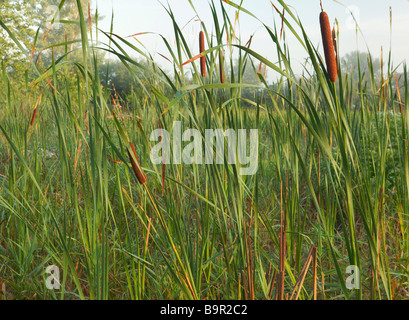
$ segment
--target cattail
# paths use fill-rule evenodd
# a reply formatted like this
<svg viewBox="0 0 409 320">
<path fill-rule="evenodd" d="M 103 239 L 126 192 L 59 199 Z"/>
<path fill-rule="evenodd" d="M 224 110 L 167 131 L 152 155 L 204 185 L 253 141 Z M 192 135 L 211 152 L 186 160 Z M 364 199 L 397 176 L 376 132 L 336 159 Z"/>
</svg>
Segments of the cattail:
<svg viewBox="0 0 409 320">
<path fill-rule="evenodd" d="M 137 160 L 138 164 L 137 165 L 128 148 L 127 152 L 128 150 L 128 155 L 130 159 L 133 170 L 138 180 L 141 184 L 145 184 L 147 180 L 147 178 L 140 168 L 140 166 L 138 158 L 136 152 L 135 147 L 131 141 L 130 144 L 130 145 L 135 158 Z"/>
<path fill-rule="evenodd" d="M 36 116 L 37 112 L 37 107 L 36 107 L 33 112 L 30 124 L 30 126 L 33 126 Z"/>
<path fill-rule="evenodd" d="M 201 58 L 200 56 L 200 61 L 201 73 L 202 77 L 205 77 L 206 75 L 206 59 L 205 55 L 202 54 Z M 205 50 L 205 46 L 204 35 L 203 31 L 200 31 L 199 36 L 199 47 L 200 53 L 203 53 Z"/>
<path fill-rule="evenodd" d="M 324 49 L 326 63 L 327 67 L 327 71 L 330 79 L 333 82 L 335 82 L 337 78 L 337 66 L 334 47 L 332 36 L 332 33 L 330 25 L 328 16 L 326 12 L 322 11 L 320 14 L 320 22 L 322 38 Z"/>
<path fill-rule="evenodd" d="M 223 53 L 224 52 L 220 51 L 219 61 L 219 65 L 220 79 L 221 83 L 225 83 L 225 78 L 223 65 L 224 63 L 224 58 Z"/>
</svg>

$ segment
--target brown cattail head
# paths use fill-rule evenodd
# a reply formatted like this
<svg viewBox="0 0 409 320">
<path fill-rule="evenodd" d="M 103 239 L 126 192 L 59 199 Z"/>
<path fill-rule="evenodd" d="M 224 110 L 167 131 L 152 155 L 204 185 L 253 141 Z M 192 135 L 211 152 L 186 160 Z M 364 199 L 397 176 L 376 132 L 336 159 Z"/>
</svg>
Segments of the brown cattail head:
<svg viewBox="0 0 409 320">
<path fill-rule="evenodd" d="M 219 61 L 219 65 L 220 79 L 221 83 L 225 83 L 225 78 L 223 64 L 224 66 L 224 58 L 223 53 L 224 52 L 220 51 Z"/>
<path fill-rule="evenodd" d="M 320 14 L 320 22 L 322 38 L 328 74 L 331 82 L 335 82 L 337 78 L 337 66 L 335 53 L 331 29 L 328 16 L 326 12 L 322 11 Z"/>
<path fill-rule="evenodd" d="M 205 55 L 203 55 L 200 57 L 200 61 L 201 73 L 202 77 L 205 77 L 206 75 L 206 59 Z M 205 44 L 204 35 L 203 31 L 200 31 L 199 36 L 199 47 L 200 53 L 203 53 L 205 50 Z"/>
<path fill-rule="evenodd" d="M 132 151 L 133 154 L 138 163 L 137 165 L 136 163 L 129 150 L 130 149 L 127 150 L 133 170 L 138 180 L 141 184 L 145 184 L 147 180 L 147 178 L 146 176 L 140 168 L 140 166 L 138 158 L 136 152 L 135 147 L 131 141 L 130 144 Z"/>
<path fill-rule="evenodd" d="M 33 126 L 36 116 L 37 112 L 37 107 L 36 107 L 33 112 L 30 124 L 30 126 Z"/>
</svg>

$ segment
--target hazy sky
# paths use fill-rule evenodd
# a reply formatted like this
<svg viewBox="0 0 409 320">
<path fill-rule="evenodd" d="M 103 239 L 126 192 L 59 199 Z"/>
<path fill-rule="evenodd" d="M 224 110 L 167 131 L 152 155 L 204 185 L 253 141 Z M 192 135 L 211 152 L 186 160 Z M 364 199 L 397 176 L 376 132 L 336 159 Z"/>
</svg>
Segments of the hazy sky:
<svg viewBox="0 0 409 320">
<path fill-rule="evenodd" d="M 396 66 L 407 58 L 409 51 L 409 0 L 323 0 L 324 9 L 328 14 L 332 24 L 337 18 L 340 28 L 340 56 L 357 49 L 366 51 L 366 42 L 373 56 L 379 57 L 383 46 L 385 59 L 392 43 L 393 60 Z M 93 0 L 93 8 L 97 5 L 100 14 L 105 16 L 104 20 L 100 22 L 100 28 L 109 31 L 111 13 L 114 11 L 114 32 L 122 36 L 143 32 L 153 32 L 161 34 L 173 45 L 174 40 L 171 20 L 161 3 L 170 5 L 180 26 L 185 26 L 183 31 L 191 46 L 192 51 L 196 53 L 198 45 L 197 35 L 200 29 L 200 23 L 195 18 L 195 13 L 192 9 L 188 0 Z M 242 41 L 246 43 L 250 35 L 254 34 L 251 48 L 272 61 L 277 61 L 274 45 L 265 30 L 257 20 L 241 12 L 239 29 Z M 319 14 L 320 10 L 319 0 L 287 0 L 286 2 L 300 18 L 310 38 L 314 44 L 320 44 Z M 275 20 L 280 25 L 280 18 L 273 8 L 269 0 L 243 0 L 243 7 L 250 11 L 266 24 L 272 26 Z M 157 52 L 169 57 L 160 37 L 156 35 L 139 35 L 138 38 L 162 66 L 171 65 L 160 56 Z M 205 22 L 208 32 L 212 30 L 212 18 L 208 0 L 192 0 L 201 20 Z M 306 56 L 305 52 L 290 35 L 289 30 L 287 33 L 294 67 L 303 61 Z M 354 23 L 350 11 L 354 12 L 363 34 L 357 37 Z M 236 10 L 229 5 L 224 4 L 233 21 Z M 393 21 L 391 38 L 390 33 L 390 14 L 389 7 L 392 7 Z M 142 48 L 135 40 L 131 39 L 132 43 Z M 281 8 L 277 1 L 272 1 L 277 7 Z M 298 73 L 302 68 L 295 68 Z M 220 1 L 215 1 L 218 7 Z"/>
</svg>

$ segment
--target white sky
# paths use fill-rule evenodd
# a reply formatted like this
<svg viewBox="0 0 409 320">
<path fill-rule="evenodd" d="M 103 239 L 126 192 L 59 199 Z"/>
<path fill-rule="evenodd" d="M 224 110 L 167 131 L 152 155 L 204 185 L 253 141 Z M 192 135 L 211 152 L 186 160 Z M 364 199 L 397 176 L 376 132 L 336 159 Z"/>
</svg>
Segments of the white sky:
<svg viewBox="0 0 409 320">
<path fill-rule="evenodd" d="M 323 0 L 324 9 L 328 14 L 332 24 L 337 18 L 340 28 L 340 55 L 356 50 L 366 51 L 365 39 L 373 56 L 380 57 L 381 46 L 386 60 L 391 42 L 393 61 L 396 66 L 407 58 L 409 51 L 409 0 Z M 185 26 L 183 30 L 185 36 L 189 42 L 192 52 L 197 53 L 198 42 L 197 37 L 200 30 L 200 22 L 194 20 L 195 14 L 187 0 L 93 0 L 93 8 L 98 7 L 98 12 L 106 18 L 100 22 L 99 28 L 109 32 L 112 9 L 114 13 L 114 33 L 124 36 L 142 32 L 154 32 L 162 35 L 174 46 L 174 41 L 172 21 L 161 4 L 169 3 L 175 15 L 179 26 Z M 244 44 L 254 32 L 251 49 L 252 49 L 274 62 L 277 60 L 274 44 L 265 30 L 257 20 L 241 12 L 240 17 L 240 35 Z M 311 40 L 317 45 L 321 43 L 319 21 L 320 5 L 318 0 L 287 0 L 286 2 L 300 18 Z M 267 25 L 273 26 L 275 20 L 280 28 L 281 22 L 279 16 L 272 7 L 269 0 L 243 0 L 243 7 L 254 14 Z M 138 38 L 160 64 L 165 67 L 171 65 L 156 52 L 158 52 L 168 57 L 167 50 L 159 36 L 151 34 L 137 36 Z M 201 20 L 205 23 L 209 32 L 212 30 L 213 21 L 208 0 L 192 0 Z M 287 30 L 293 66 L 296 72 L 300 72 L 302 68 L 296 66 L 306 58 L 305 52 Z M 357 35 L 351 15 L 347 7 L 351 9 L 358 20 L 364 37 Z M 223 4 L 229 13 L 232 21 L 236 10 L 227 4 Z M 390 6 L 392 7 L 393 17 L 392 38 L 390 34 Z M 130 38 L 133 44 L 142 48 L 134 39 Z M 279 1 L 271 1 L 280 9 Z M 215 0 L 216 7 L 219 7 L 219 1 Z M 241 0 L 233 0 L 236 4 Z"/>
</svg>

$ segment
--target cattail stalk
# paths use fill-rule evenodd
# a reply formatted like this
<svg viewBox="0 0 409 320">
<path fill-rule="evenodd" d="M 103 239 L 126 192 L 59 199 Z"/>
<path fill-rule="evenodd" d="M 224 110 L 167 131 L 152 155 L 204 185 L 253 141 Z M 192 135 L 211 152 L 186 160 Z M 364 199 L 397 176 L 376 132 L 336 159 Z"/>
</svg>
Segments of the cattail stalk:
<svg viewBox="0 0 409 320">
<path fill-rule="evenodd" d="M 164 193 L 165 182 L 166 172 L 166 165 L 165 161 L 163 161 L 162 166 L 162 196 Z M 159 119 L 159 123 L 160 135 L 159 142 L 162 142 L 163 137 L 162 136 L 162 130 L 161 119 Z"/>
<path fill-rule="evenodd" d="M 30 124 L 30 126 L 33 126 L 36 116 L 37 112 L 37 107 L 36 107 L 33 112 Z"/>
<path fill-rule="evenodd" d="M 284 300 L 284 295 L 285 273 L 285 267 L 286 245 L 286 227 L 287 223 L 286 220 L 286 216 L 283 209 L 283 184 L 281 181 L 280 200 L 281 210 L 280 224 L 281 224 L 280 228 L 279 251 L 279 277 L 277 285 L 276 300 Z"/>
<path fill-rule="evenodd" d="M 332 37 L 332 33 L 328 16 L 326 12 L 322 11 L 320 14 L 320 22 L 322 38 L 327 68 L 328 75 L 331 82 L 335 82 L 337 78 L 337 66 L 334 45 Z"/>
<path fill-rule="evenodd" d="M 224 52 L 220 51 L 219 60 L 219 65 L 220 79 L 221 83 L 225 83 L 225 78 L 223 64 L 224 66 L 224 58 L 223 53 Z"/>
<path fill-rule="evenodd" d="M 136 152 L 135 147 L 131 141 L 130 144 L 134 156 L 138 164 L 134 161 L 134 159 L 131 154 L 128 148 L 128 150 L 127 150 L 133 170 L 138 180 L 141 184 L 145 184 L 147 180 L 147 178 L 146 176 L 140 168 L 140 166 L 138 158 Z"/>
<path fill-rule="evenodd" d="M 206 59 L 205 55 L 202 54 L 201 58 L 200 56 L 200 61 L 201 73 L 202 77 L 205 77 L 206 75 Z M 203 53 L 205 50 L 205 46 L 204 35 L 203 31 L 200 31 L 199 36 L 199 47 L 200 53 Z"/>
</svg>

